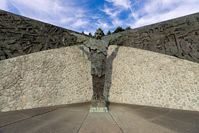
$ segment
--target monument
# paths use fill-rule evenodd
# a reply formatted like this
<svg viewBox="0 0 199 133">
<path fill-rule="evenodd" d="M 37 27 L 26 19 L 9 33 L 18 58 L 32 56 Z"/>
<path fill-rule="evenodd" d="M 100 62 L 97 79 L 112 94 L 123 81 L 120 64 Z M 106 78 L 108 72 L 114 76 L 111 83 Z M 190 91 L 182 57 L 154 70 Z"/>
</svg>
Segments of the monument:
<svg viewBox="0 0 199 133">
<path fill-rule="evenodd" d="M 199 13 L 194 14 L 171 20 L 110 35 L 102 37 L 100 31 L 96 32 L 95 38 L 88 36 L 66 29 L 0 10 L 0 100 L 0 111 L 10 111 L 74 103 L 87 102 L 92 98 L 91 112 L 103 112 L 107 111 L 106 105 L 107 97 L 110 102 L 136 104 L 161 107 L 191 110 L 199 110 L 198 95 L 198 88 L 199 83 L 198 79 L 199 47 Z M 88 51 L 90 61 L 84 57 L 78 47 L 82 49 L 82 44 L 86 45 L 85 51 Z M 121 49 L 115 60 L 118 49 L 115 49 L 112 53 L 107 55 L 107 48 L 110 53 L 116 47 Z M 120 37 L 111 39 L 120 33 Z M 122 43 L 122 47 L 113 46 Z M 105 89 L 106 94 L 104 100 L 103 92 Z M 91 69 L 86 66 L 92 64 Z M 91 76 L 93 79 L 93 84 L 91 81 Z M 93 98 L 92 93 L 91 88 L 93 88 Z"/>
<path fill-rule="evenodd" d="M 88 48 L 89 48 L 89 53 L 82 47 L 79 48 L 88 54 L 88 58 L 91 62 L 91 70 L 93 89 L 93 95 L 91 101 L 91 105 L 90 112 L 108 112 L 108 109 L 107 109 L 105 96 L 103 95 L 104 91 L 105 77 L 106 63 L 107 53 L 110 42 L 116 38 L 120 37 L 120 35 L 118 34 L 107 40 L 102 40 L 102 31 L 98 29 L 95 33 L 95 39 L 93 38 L 88 38 L 84 36 L 74 33 L 72 34 L 75 35 L 77 38 L 77 42 L 82 43 Z"/>
</svg>

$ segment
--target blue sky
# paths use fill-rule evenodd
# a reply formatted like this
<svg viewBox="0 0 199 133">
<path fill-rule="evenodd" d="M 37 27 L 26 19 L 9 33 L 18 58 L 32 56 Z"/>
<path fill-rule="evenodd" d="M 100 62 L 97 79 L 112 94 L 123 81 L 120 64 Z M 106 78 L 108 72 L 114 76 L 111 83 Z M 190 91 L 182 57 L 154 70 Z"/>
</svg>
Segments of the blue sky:
<svg viewBox="0 0 199 133">
<path fill-rule="evenodd" d="M 45 22 L 76 31 L 81 32 L 83 31 L 88 34 L 90 31 L 93 35 L 97 28 L 101 27 L 106 34 L 108 30 L 114 31 L 118 26 L 125 28 L 128 26 L 134 28 L 155 23 L 166 20 L 190 14 L 194 13 L 199 12 L 199 0 L 1 0 L 0 9 L 5 10 L 10 12 L 28 17 Z"/>
</svg>

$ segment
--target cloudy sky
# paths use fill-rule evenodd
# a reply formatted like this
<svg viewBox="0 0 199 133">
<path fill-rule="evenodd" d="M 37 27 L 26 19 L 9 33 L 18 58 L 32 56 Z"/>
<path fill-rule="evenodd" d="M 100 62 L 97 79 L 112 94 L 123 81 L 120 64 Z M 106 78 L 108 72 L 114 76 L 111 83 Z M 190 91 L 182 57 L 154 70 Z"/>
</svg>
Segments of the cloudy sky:
<svg viewBox="0 0 199 133">
<path fill-rule="evenodd" d="M 194 13 L 199 12 L 199 0 L 0 0 L 0 9 L 5 10 L 10 12 L 28 17 L 45 22 L 69 29 L 80 32 L 84 31 L 86 33 L 94 33 L 97 28 L 101 27 L 106 34 L 108 30 L 114 31 L 118 26 L 125 28 L 129 26 L 133 28 L 151 24 L 162 21 L 178 17 Z"/>
</svg>

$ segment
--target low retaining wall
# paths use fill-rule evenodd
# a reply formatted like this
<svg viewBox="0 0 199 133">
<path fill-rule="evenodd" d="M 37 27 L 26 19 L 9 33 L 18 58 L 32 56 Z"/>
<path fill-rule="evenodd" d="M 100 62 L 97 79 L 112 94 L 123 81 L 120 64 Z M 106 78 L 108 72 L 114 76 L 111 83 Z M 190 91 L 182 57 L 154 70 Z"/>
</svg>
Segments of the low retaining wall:
<svg viewBox="0 0 199 133">
<path fill-rule="evenodd" d="M 199 64 L 167 55 L 152 52 L 138 49 L 125 47 L 121 47 L 114 52 L 117 54 L 114 60 L 113 59 L 116 54 L 112 54 L 116 47 L 117 46 L 109 46 L 109 55 L 114 55 L 108 58 L 108 66 L 106 78 L 107 79 L 106 86 L 106 90 L 109 89 L 109 96 L 108 98 L 110 102 L 136 104 L 150 106 L 162 107 L 178 109 L 199 111 Z"/>
<path fill-rule="evenodd" d="M 69 47 L 45 51 L 17 57 L 1 61 L 0 62 L 0 111 L 6 111 L 26 109 L 33 108 L 58 105 L 63 104 L 76 103 L 90 101 L 92 93 L 92 83 L 90 73 L 90 63 L 87 58 L 77 46 Z"/>
<path fill-rule="evenodd" d="M 199 64 L 185 60 L 166 55 L 138 49 L 125 47 L 110 46 L 108 52 L 106 77 L 105 90 L 105 94 L 108 95 L 108 100 L 111 102 L 133 104 L 160 107 L 188 110 L 199 111 Z M 90 101 L 92 94 L 92 81 L 90 73 L 90 62 L 82 51 L 76 46 L 69 47 L 45 51 L 0 61 L 0 111 L 6 111 L 17 110 L 64 104 L 85 102 Z"/>
</svg>

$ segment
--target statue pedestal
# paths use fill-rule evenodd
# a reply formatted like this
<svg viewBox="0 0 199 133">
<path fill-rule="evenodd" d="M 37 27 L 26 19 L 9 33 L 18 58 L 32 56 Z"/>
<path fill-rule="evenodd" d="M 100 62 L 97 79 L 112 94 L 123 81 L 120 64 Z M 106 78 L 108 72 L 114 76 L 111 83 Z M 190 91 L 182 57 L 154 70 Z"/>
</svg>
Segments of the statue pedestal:
<svg viewBox="0 0 199 133">
<path fill-rule="evenodd" d="M 91 107 L 89 112 L 108 112 L 108 111 L 107 107 Z"/>
<path fill-rule="evenodd" d="M 91 103 L 90 111 L 88 112 L 108 112 L 108 108 L 106 106 L 106 101 L 104 100 L 92 100 Z"/>
</svg>

